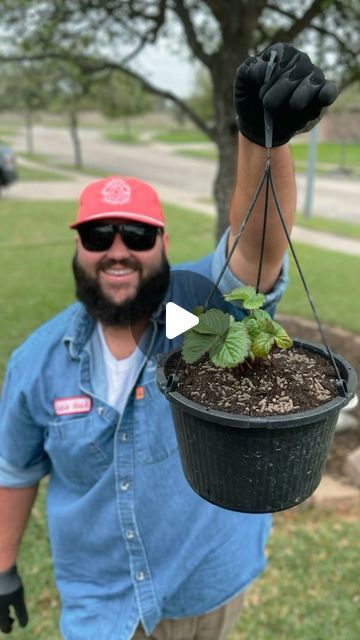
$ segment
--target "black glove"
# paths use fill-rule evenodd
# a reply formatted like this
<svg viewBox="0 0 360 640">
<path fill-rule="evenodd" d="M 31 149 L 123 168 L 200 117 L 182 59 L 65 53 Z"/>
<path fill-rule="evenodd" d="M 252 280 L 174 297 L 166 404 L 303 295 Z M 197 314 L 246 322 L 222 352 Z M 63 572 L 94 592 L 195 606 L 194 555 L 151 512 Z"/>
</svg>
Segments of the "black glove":
<svg viewBox="0 0 360 640">
<path fill-rule="evenodd" d="M 234 99 L 239 129 L 244 136 L 261 146 L 265 146 L 264 121 L 264 108 L 270 112 L 273 118 L 273 147 L 287 143 L 295 133 L 312 128 L 320 119 L 323 108 L 331 104 L 337 96 L 337 89 L 334 82 L 326 80 L 322 71 L 312 63 L 308 55 L 288 44 L 278 43 L 267 48 L 257 57 L 248 57 L 236 72 L 234 86 Z M 276 51 L 275 65 L 269 80 L 265 84 L 265 76 L 271 51 Z"/>
<path fill-rule="evenodd" d="M 14 619 L 10 615 L 10 605 L 14 608 L 18 620 L 21 627 L 25 627 L 29 621 L 24 599 L 24 591 L 22 583 L 17 571 L 16 565 L 11 567 L 11 568 L 4 572 L 0 572 L 0 631 L 6 634 L 11 632 Z"/>
</svg>

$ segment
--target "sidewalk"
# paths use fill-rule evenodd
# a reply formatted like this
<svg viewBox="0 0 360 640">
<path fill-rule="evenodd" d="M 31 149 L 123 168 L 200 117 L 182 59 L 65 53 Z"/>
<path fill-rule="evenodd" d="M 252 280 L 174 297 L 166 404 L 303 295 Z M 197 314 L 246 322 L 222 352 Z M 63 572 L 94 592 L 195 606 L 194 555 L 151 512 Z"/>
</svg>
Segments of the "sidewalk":
<svg viewBox="0 0 360 640">
<path fill-rule="evenodd" d="M 30 167 L 47 169 L 53 173 L 58 173 L 64 175 L 69 175 L 69 181 L 38 181 L 18 182 L 3 191 L 3 200 L 73 200 L 76 204 L 80 193 L 87 184 L 95 179 L 95 177 L 61 169 L 57 169 L 51 166 L 44 167 L 43 164 L 22 160 L 21 163 Z M 360 240 L 354 240 L 319 231 L 314 231 L 295 226 L 292 235 L 292 239 L 298 242 L 360 257 Z M 201 214 L 215 216 L 215 207 L 211 204 L 205 203 L 193 198 L 182 190 L 171 188 L 158 181 L 153 183 L 154 188 L 158 191 L 162 202 L 173 204 L 196 211 Z"/>
</svg>

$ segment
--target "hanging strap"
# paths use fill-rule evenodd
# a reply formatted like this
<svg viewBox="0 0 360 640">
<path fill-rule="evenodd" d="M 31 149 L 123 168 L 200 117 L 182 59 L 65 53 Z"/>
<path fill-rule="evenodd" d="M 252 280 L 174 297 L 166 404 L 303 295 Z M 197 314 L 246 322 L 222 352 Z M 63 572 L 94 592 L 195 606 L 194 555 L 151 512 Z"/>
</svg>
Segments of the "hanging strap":
<svg viewBox="0 0 360 640">
<path fill-rule="evenodd" d="M 265 143 L 267 151 L 267 157 L 262 176 L 257 186 L 254 194 L 238 232 L 234 237 L 234 240 L 223 267 L 208 295 L 203 306 L 205 312 L 230 262 L 232 256 L 254 209 L 262 189 L 265 183 L 265 193 L 263 223 L 260 252 L 259 267 L 257 276 L 256 291 L 258 291 L 260 284 L 264 254 L 269 200 L 269 193 L 272 193 L 277 213 L 279 217 L 299 274 L 321 336 L 337 378 L 336 383 L 338 391 L 341 395 L 346 396 L 348 392 L 346 382 L 342 379 L 335 360 L 326 340 L 325 333 L 303 274 L 286 226 L 274 184 L 271 169 L 271 153 L 273 133 L 273 119 L 271 113 L 264 108 Z M 168 393 L 175 390 L 179 382 L 178 373 L 182 357 L 180 352 L 174 372 L 168 377 L 165 392 Z M 265 76 L 265 84 L 269 80 L 275 65 L 276 52 L 272 49 Z"/>
</svg>

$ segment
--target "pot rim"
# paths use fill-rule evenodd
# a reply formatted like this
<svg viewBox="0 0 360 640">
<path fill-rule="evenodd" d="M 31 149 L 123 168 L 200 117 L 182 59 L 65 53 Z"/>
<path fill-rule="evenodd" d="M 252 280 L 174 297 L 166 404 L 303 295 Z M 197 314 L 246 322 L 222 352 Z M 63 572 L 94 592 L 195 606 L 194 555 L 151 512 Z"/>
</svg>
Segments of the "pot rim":
<svg viewBox="0 0 360 640">
<path fill-rule="evenodd" d="M 189 399 L 176 391 L 166 392 L 167 379 L 164 372 L 166 363 L 173 354 L 179 352 L 181 348 L 177 348 L 162 356 L 157 367 L 157 382 L 160 390 L 171 403 L 191 414 L 202 419 L 231 427 L 246 428 L 258 427 L 267 428 L 288 428 L 311 423 L 318 419 L 322 419 L 335 412 L 339 412 L 354 397 L 357 386 L 357 375 L 351 364 L 338 354 L 332 352 L 340 372 L 345 379 L 347 386 L 347 392 L 345 396 L 338 395 L 331 400 L 315 408 L 302 412 L 268 416 L 249 416 L 242 414 L 236 414 L 209 408 L 204 405 Z M 302 340 L 294 339 L 293 343 L 295 347 L 307 349 L 321 354 L 330 362 L 326 348 L 319 344 Z"/>
</svg>

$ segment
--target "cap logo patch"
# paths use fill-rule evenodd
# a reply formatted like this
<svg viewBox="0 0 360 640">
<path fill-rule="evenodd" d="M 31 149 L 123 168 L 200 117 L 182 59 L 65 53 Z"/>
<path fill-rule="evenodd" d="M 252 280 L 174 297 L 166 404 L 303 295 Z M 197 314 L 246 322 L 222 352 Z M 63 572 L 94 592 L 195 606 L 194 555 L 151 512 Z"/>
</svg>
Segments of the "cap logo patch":
<svg viewBox="0 0 360 640">
<path fill-rule="evenodd" d="M 108 181 L 103 188 L 101 192 L 103 202 L 114 205 L 128 203 L 131 197 L 131 189 L 129 185 L 123 180 L 119 178 L 115 178 Z"/>
</svg>

